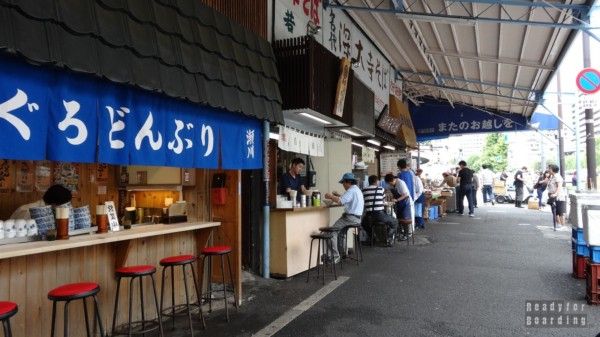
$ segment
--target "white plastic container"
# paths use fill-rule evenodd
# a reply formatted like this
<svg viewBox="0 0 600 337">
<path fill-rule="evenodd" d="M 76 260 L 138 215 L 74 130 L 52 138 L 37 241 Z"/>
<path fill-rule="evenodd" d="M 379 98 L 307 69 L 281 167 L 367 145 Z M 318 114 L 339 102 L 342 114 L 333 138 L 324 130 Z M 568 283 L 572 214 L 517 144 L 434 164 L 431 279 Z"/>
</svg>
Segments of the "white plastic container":
<svg viewBox="0 0 600 337">
<path fill-rule="evenodd" d="M 600 193 L 578 193 L 576 194 L 570 194 L 570 206 L 569 221 L 573 228 L 584 228 L 582 214 L 581 206 L 585 204 L 586 205 L 596 205 L 600 206 Z"/>
<path fill-rule="evenodd" d="M 584 231 L 584 236 L 586 243 L 590 246 L 600 246 L 600 205 L 582 205 L 582 215 Z"/>
</svg>

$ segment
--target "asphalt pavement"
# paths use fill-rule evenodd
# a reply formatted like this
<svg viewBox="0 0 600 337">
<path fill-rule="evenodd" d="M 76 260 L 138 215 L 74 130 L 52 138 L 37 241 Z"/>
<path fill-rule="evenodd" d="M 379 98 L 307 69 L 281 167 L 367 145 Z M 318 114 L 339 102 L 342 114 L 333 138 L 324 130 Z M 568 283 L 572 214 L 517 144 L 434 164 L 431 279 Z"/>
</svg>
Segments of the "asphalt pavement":
<svg viewBox="0 0 600 337">
<path fill-rule="evenodd" d="M 416 245 L 397 244 L 393 247 L 364 247 L 364 263 L 359 266 L 347 262 L 337 282 L 329 275 L 325 286 L 315 278 L 306 283 L 305 273 L 286 280 L 265 279 L 250 276 L 245 283 L 244 306 L 231 314 L 232 322 L 226 324 L 222 310 L 209 314 L 206 331 L 197 331 L 197 336 L 353 336 L 594 336 L 600 332 L 600 307 L 589 306 L 585 301 L 585 281 L 572 278 L 571 232 L 570 227 L 553 232 L 550 212 L 515 208 L 509 205 L 487 205 L 476 209 L 474 218 L 452 214 L 427 224 L 425 230 L 417 232 Z M 555 306 L 553 311 L 527 312 L 527 301 L 544 301 Z M 577 315 L 584 315 L 585 323 L 579 320 L 578 327 L 549 328 L 548 324 L 557 324 L 560 316 L 564 327 Z M 526 315 L 548 319 L 544 327 L 527 327 Z M 167 336 L 189 336 L 183 321 L 179 321 L 175 332 L 167 329 Z M 562 312 L 558 312 L 558 305 L 562 305 Z"/>
</svg>

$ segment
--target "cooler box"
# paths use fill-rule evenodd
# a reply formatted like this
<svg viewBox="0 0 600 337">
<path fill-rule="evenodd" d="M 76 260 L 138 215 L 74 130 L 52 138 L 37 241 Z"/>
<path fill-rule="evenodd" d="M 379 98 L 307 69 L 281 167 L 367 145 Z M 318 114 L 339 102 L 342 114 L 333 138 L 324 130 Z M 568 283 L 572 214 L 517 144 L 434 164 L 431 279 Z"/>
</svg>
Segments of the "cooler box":
<svg viewBox="0 0 600 337">
<path fill-rule="evenodd" d="M 589 246 L 600 247 L 600 205 L 591 205 L 585 204 L 581 206 L 581 212 L 583 222 L 583 226 L 584 240 Z"/>
<path fill-rule="evenodd" d="M 533 198 L 533 197 L 528 199 L 528 209 L 532 209 L 535 210 L 539 209 L 539 200 L 537 198 Z"/>
<path fill-rule="evenodd" d="M 570 201 L 569 221 L 572 225 L 572 227 L 579 228 L 583 228 L 583 222 L 582 215 L 581 206 L 585 204 L 590 205 L 595 205 L 600 206 L 600 193 L 578 193 L 569 195 Z"/>
</svg>

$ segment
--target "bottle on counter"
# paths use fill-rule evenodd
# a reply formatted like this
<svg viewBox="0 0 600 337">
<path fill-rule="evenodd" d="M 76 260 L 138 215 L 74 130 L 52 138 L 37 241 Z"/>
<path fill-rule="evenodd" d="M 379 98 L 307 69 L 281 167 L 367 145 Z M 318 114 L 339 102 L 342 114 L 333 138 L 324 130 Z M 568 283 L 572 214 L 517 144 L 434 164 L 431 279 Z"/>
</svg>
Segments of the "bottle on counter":
<svg viewBox="0 0 600 337">
<path fill-rule="evenodd" d="M 321 205 L 321 193 L 318 191 L 314 191 L 312 194 L 312 206 L 316 207 L 320 207 Z"/>
<path fill-rule="evenodd" d="M 304 195 L 302 195 L 300 199 L 301 203 L 301 207 L 303 207 L 303 208 L 307 206 L 306 199 Z"/>
</svg>

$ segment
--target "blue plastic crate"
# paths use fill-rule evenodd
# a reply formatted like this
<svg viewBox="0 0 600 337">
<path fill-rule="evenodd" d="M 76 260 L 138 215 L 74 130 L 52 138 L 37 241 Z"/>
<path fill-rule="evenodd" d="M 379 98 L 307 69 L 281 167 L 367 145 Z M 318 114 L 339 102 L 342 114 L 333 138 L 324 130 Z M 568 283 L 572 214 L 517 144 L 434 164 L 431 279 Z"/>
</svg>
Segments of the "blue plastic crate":
<svg viewBox="0 0 600 337">
<path fill-rule="evenodd" d="M 436 219 L 434 207 L 430 207 L 432 208 L 429 208 L 429 218 L 430 220 L 434 220 Z"/>
<path fill-rule="evenodd" d="M 586 257 L 590 256 L 590 251 L 587 245 L 577 244 L 576 253 L 577 255 L 582 256 L 586 256 Z M 599 252 L 600 254 L 600 251 Z"/>
<path fill-rule="evenodd" d="M 584 237 L 584 233 L 582 228 L 576 228 L 578 229 L 573 228 L 572 231 L 572 238 L 578 243 L 576 244 L 581 244 L 585 245 L 586 243 Z"/>
<path fill-rule="evenodd" d="M 591 259 L 592 263 L 600 263 L 600 247 L 596 246 L 590 246 L 589 249 L 589 256 Z"/>
</svg>

